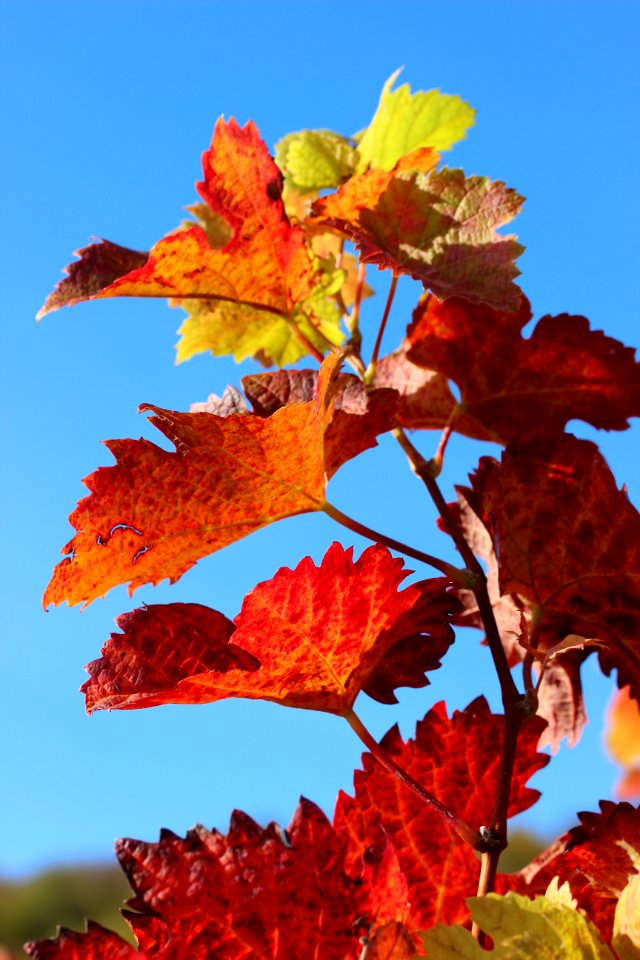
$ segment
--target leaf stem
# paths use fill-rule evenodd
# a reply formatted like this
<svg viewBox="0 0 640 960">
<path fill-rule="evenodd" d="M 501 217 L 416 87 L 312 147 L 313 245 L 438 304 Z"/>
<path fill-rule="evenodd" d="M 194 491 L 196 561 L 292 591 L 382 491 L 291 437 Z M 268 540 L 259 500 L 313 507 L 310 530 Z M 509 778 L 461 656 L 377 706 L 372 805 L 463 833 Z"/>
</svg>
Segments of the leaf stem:
<svg viewBox="0 0 640 960">
<path fill-rule="evenodd" d="M 339 523 L 352 531 L 373 541 L 377 542 L 435 568 L 456 583 L 467 583 L 467 573 L 436 557 L 411 547 L 395 539 L 380 533 L 348 516 L 330 503 L 326 502 L 322 508 L 323 512 Z"/>
<path fill-rule="evenodd" d="M 425 803 L 432 807 L 446 822 L 449 827 L 466 843 L 474 849 L 482 849 L 483 841 L 479 834 L 415 780 L 390 757 L 368 730 L 354 711 L 350 709 L 344 713 L 344 717 L 357 735 L 377 760 Z"/>
<path fill-rule="evenodd" d="M 282 314 L 285 321 L 293 334 L 300 343 L 305 347 L 306 351 L 316 359 L 320 363 L 324 361 L 324 356 L 306 336 L 293 318 L 287 314 Z M 326 341 L 332 349 L 334 347 L 329 341 Z"/>
<path fill-rule="evenodd" d="M 398 277 L 394 275 L 390 285 L 388 294 L 369 365 L 364 378 L 365 383 L 369 384 L 373 382 L 381 344 L 395 294 L 398 281 Z"/>
</svg>

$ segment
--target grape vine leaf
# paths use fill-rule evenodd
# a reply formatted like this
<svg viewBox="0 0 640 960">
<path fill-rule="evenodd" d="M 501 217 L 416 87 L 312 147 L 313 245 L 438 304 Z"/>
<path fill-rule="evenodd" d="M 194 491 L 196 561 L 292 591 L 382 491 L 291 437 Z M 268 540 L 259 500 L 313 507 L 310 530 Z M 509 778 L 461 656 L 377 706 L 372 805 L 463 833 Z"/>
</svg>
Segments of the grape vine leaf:
<svg viewBox="0 0 640 960">
<path fill-rule="evenodd" d="M 461 485 L 455 487 L 457 499 L 448 505 L 474 554 L 483 560 L 486 568 L 487 588 L 497 626 L 509 665 L 513 667 L 523 661 L 526 651 L 522 641 L 531 619 L 531 604 L 523 598 L 501 593 L 499 579 L 499 565 L 491 534 L 482 517 L 482 507 L 472 489 Z M 551 746 L 554 752 L 558 750 L 562 739 L 567 738 L 570 747 L 577 742 L 587 718 L 582 695 L 580 668 L 584 656 L 580 653 L 567 653 L 546 667 L 538 692 L 538 714 L 547 721 L 539 746 Z M 461 602 L 462 611 L 454 616 L 455 625 L 485 629 L 473 590 L 457 587 L 454 591 Z"/>
<path fill-rule="evenodd" d="M 611 941 L 616 904 L 636 868 L 630 850 L 640 856 L 640 807 L 636 808 L 625 802 L 615 804 L 609 801 L 601 801 L 599 813 L 579 813 L 580 825 L 567 832 L 521 871 L 520 876 L 525 885 L 518 891 L 533 894 L 542 893 L 553 877 L 558 876 L 561 882 L 568 882 L 579 906 L 594 922 L 607 942 Z"/>
<path fill-rule="evenodd" d="M 317 568 L 309 556 L 293 570 L 283 567 L 268 581 L 258 584 L 246 597 L 234 625 L 219 613 L 196 604 L 154 605 L 125 614 L 116 623 L 123 633 L 113 634 L 102 650 L 102 659 L 87 666 L 91 677 L 83 687 L 88 710 L 143 707 L 166 703 L 203 703 L 234 696 L 265 699 L 292 706 L 343 713 L 351 708 L 361 689 L 380 702 L 395 703 L 394 689 L 399 686 L 421 687 L 428 683 L 424 671 L 436 669 L 454 638 L 449 619 L 457 604 L 448 592 L 449 582 L 444 577 L 427 580 L 397 590 L 410 571 L 384 547 L 373 544 L 354 562 L 352 548 L 346 550 L 334 542 Z"/>
<path fill-rule="evenodd" d="M 141 953 L 117 934 L 95 922 L 88 921 L 85 932 L 79 932 L 64 928 L 60 928 L 55 939 L 45 939 L 28 943 L 24 947 L 25 953 L 36 960 L 146 960 L 145 955 Z"/>
<path fill-rule="evenodd" d="M 561 888 L 557 893 L 552 890 L 532 900 L 514 893 L 501 896 L 492 893 L 485 897 L 469 897 L 468 902 L 474 920 L 493 942 L 492 950 L 487 951 L 474 939 L 469 931 L 460 926 L 437 926 L 421 935 L 429 960 L 532 960 L 558 960 L 616 960 L 613 952 L 603 941 L 594 925 L 568 901 L 566 889 Z"/>
<path fill-rule="evenodd" d="M 522 338 L 521 330 L 533 316 L 525 297 L 516 312 L 506 312 L 455 297 L 442 301 L 427 294 L 416 308 L 408 332 L 409 360 L 448 377 L 456 383 L 461 395 L 459 411 L 465 416 L 460 423 L 452 416 L 452 428 L 476 437 L 484 429 L 492 440 L 503 443 L 541 433 L 547 435 L 562 430 L 570 419 L 582 419 L 600 429 L 621 430 L 628 428 L 628 417 L 640 415 L 640 364 L 635 362 L 634 351 L 599 331 L 591 331 L 585 317 L 565 315 L 541 318 L 529 338 Z"/>
<path fill-rule="evenodd" d="M 619 685 L 630 684 L 633 696 L 640 696 L 640 517 L 623 490 L 619 490 L 610 469 L 594 444 L 565 434 L 555 438 L 506 449 L 499 464 L 491 458 L 484 458 L 473 480 L 474 491 L 493 537 L 499 559 L 500 590 L 504 594 L 514 593 L 540 608 L 542 619 L 540 649 L 544 652 L 571 633 L 603 642 L 597 652 L 603 671 L 608 674 L 616 667 Z M 582 660 L 591 652 L 591 648 L 567 655 Z"/>
<path fill-rule="evenodd" d="M 217 327 L 232 320 L 243 339 L 239 353 L 257 353 L 261 348 L 274 350 L 279 362 L 287 362 L 294 351 L 289 340 L 297 324 L 304 323 L 307 334 L 312 327 L 333 344 L 340 340 L 335 318 L 317 317 L 318 297 L 323 297 L 322 280 L 315 258 L 309 252 L 302 228 L 289 222 L 281 199 L 282 177 L 252 121 L 241 129 L 233 119 L 227 122 L 220 118 L 216 124 L 210 149 L 203 154 L 204 180 L 196 186 L 208 206 L 208 212 L 200 203 L 191 208 L 200 223 L 189 227 L 183 226 L 158 242 L 147 256 L 104 242 L 79 251 L 83 259 L 67 267 L 68 277 L 61 282 L 47 300 L 38 316 L 85 299 L 120 296 L 165 297 L 190 305 L 195 317 L 192 324 L 202 327 L 206 316 L 216 352 L 234 350 L 220 332 L 221 344 L 214 339 Z M 231 238 L 221 247 L 225 234 L 219 219 L 224 219 L 231 231 Z M 182 358 L 189 354 L 188 345 L 182 348 Z"/>
<path fill-rule="evenodd" d="M 326 357 L 319 375 L 315 399 L 278 410 L 270 418 L 241 414 L 221 418 L 207 413 L 179 413 L 145 405 L 140 409 L 152 411 L 151 421 L 176 447 L 171 453 L 144 439 L 111 441 L 106 444 L 116 459 L 116 466 L 100 468 L 84 481 L 92 493 L 79 503 L 69 520 L 78 532 L 62 552 L 69 555 L 56 567 L 43 603 L 88 603 L 117 584 L 130 582 L 130 592 L 145 583 L 156 583 L 166 577 L 175 581 L 201 558 L 271 522 L 300 513 L 324 509 L 326 483 L 342 463 L 375 443 L 375 436 L 389 428 L 387 421 L 392 414 L 379 405 L 371 416 L 341 413 L 335 418 L 333 390 L 340 363 L 339 353 Z"/>
<path fill-rule="evenodd" d="M 401 157 L 419 148 L 430 147 L 439 150 L 448 150 L 455 143 L 464 138 L 469 127 L 474 123 L 475 111 L 459 97 L 441 93 L 437 90 L 411 92 L 409 84 L 404 84 L 393 91 L 393 85 L 402 70 L 397 70 L 384 84 L 377 109 L 368 127 L 358 139 L 359 172 L 369 167 L 391 170 Z"/>
<path fill-rule="evenodd" d="M 316 201 L 312 209 L 314 222 L 325 229 L 333 229 L 353 242 L 360 251 L 362 261 L 393 271 L 394 275 L 406 274 L 419 281 L 439 297 L 459 296 L 474 302 L 485 302 L 500 310 L 517 310 L 522 293 L 512 280 L 520 273 L 514 262 L 523 250 L 514 237 L 497 234 L 497 228 L 509 222 L 518 213 L 524 198 L 500 182 L 477 176 L 465 178 L 463 171 L 445 168 L 417 174 L 409 156 L 391 173 L 374 170 L 352 177 L 334 194 Z"/>
<path fill-rule="evenodd" d="M 285 183 L 293 189 L 301 193 L 315 192 L 327 188 L 334 188 L 338 186 L 355 172 L 358 160 L 358 153 L 352 143 L 345 137 L 329 130 L 303 130 L 286 135 L 276 146 L 275 161 L 285 177 Z"/>
<path fill-rule="evenodd" d="M 333 824 L 348 843 L 346 866 L 357 877 L 363 852 L 392 841 L 409 887 L 410 923 L 417 929 L 424 929 L 436 922 L 467 922 L 468 914 L 463 899 L 477 890 L 478 861 L 473 850 L 443 826 L 439 815 L 410 791 L 369 754 L 363 754 L 363 771 L 355 771 L 355 796 L 339 793 Z M 492 714 L 482 696 L 471 703 L 465 710 L 448 718 L 444 704 L 436 704 L 417 726 L 415 739 L 404 742 L 396 726 L 380 741 L 383 748 L 409 774 L 474 828 L 490 824 L 498 774 L 499 750 L 503 729 L 503 716 Z M 526 785 L 527 780 L 548 762 L 548 757 L 535 751 L 545 721 L 536 716 L 523 726 L 513 775 L 509 817 L 530 807 L 540 794 Z"/>
<path fill-rule="evenodd" d="M 637 701 L 629 695 L 629 687 L 624 687 L 614 692 L 608 707 L 605 734 L 605 744 L 612 759 L 622 767 L 623 773 L 615 788 L 615 795 L 622 800 L 630 800 L 640 796 L 640 707 Z"/>
<path fill-rule="evenodd" d="M 227 835 L 196 826 L 184 839 L 164 830 L 156 844 L 122 839 L 115 847 L 134 894 L 124 915 L 136 938 L 140 953 L 105 931 L 104 938 L 112 952 L 88 952 L 100 943 L 97 930 L 85 953 L 67 954 L 64 938 L 30 944 L 30 955 L 39 960 L 63 960 L 79 958 L 129 960 L 130 956 L 159 960 L 171 957 L 215 957 L 221 960 L 241 960 L 249 956 L 269 958 L 321 957 L 325 960 L 357 959 L 362 950 L 361 937 L 376 927 L 375 891 L 348 876 L 343 869 L 344 844 L 319 809 L 303 798 L 286 832 L 273 823 L 263 829 L 241 811 L 233 814 Z M 403 954 L 386 952 L 378 956 L 399 959 Z M 87 935 L 75 934 L 75 942 L 80 945 Z"/>
</svg>

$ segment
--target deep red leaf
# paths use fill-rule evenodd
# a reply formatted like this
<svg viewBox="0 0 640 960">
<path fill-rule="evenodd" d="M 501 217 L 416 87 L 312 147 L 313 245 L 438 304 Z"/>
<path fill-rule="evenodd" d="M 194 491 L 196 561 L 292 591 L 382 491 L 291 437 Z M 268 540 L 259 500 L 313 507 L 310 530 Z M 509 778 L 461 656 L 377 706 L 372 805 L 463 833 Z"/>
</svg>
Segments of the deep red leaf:
<svg viewBox="0 0 640 960">
<path fill-rule="evenodd" d="M 62 927 L 55 938 L 35 941 L 25 944 L 24 949 L 27 955 L 38 960 L 145 960 L 145 956 L 115 933 L 89 920 L 86 932 L 77 932 Z"/>
<path fill-rule="evenodd" d="M 436 812 L 422 802 L 369 754 L 363 754 L 363 770 L 355 773 L 355 797 L 339 794 L 334 819 L 336 830 L 348 840 L 348 868 L 356 877 L 361 874 L 360 858 L 390 840 L 396 850 L 401 868 L 408 882 L 411 925 L 420 930 L 437 923 L 467 922 L 468 912 L 463 899 L 477 891 L 479 863 L 474 851 L 448 830 Z M 504 718 L 492 715 L 484 698 L 478 698 L 462 712 L 455 712 L 450 720 L 443 704 L 437 704 L 418 725 L 415 740 L 403 741 L 396 726 L 382 739 L 382 746 L 411 776 L 474 828 L 489 824 L 492 819 Z M 510 817 L 529 807 L 540 794 L 526 786 L 528 779 L 548 762 L 548 757 L 535 751 L 544 723 L 541 718 L 535 717 L 523 726 L 518 746 L 509 810 Z"/>
<path fill-rule="evenodd" d="M 624 847 L 625 842 L 640 854 L 640 807 L 635 808 L 626 802 L 617 804 L 602 800 L 600 813 L 579 813 L 580 825 L 569 831 L 542 853 L 514 879 L 514 886 L 522 879 L 526 884 L 521 890 L 529 895 L 544 893 L 549 882 L 557 875 L 562 882 L 568 882 L 579 905 L 598 926 L 607 942 L 611 940 L 613 920 L 616 903 L 629 878 L 635 871 L 631 858 Z"/>
<path fill-rule="evenodd" d="M 450 377 L 460 388 L 463 419 L 453 421 L 454 428 L 475 437 L 474 420 L 502 443 L 534 434 L 548 434 L 562 429 L 570 419 L 582 419 L 601 429 L 627 429 L 627 417 L 640 415 L 640 365 L 635 362 L 633 350 L 598 331 L 591 331 L 585 317 L 565 315 L 542 317 L 528 339 L 522 338 L 521 329 L 533 317 L 528 303 L 524 298 L 518 311 L 509 313 L 453 297 L 443 302 L 432 296 L 424 297 L 415 312 L 408 332 L 410 361 Z"/>
</svg>

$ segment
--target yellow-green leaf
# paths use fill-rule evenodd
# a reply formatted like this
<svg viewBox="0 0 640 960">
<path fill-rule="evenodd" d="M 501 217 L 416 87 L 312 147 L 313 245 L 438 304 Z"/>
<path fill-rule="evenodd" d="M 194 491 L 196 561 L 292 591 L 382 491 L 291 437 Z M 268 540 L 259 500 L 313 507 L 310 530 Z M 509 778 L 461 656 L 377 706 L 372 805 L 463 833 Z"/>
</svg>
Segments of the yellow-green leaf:
<svg viewBox="0 0 640 960">
<path fill-rule="evenodd" d="M 502 896 L 491 894 L 486 897 L 474 897 L 467 900 L 474 920 L 493 941 L 493 950 L 485 951 L 465 928 L 459 925 L 449 926 L 439 925 L 421 935 L 429 960 L 539 960 L 615 960 L 614 955 L 603 941 L 594 925 L 574 907 L 566 884 L 558 890 L 557 883 L 551 885 L 545 896 L 538 896 L 534 900 L 512 893 Z"/>
<path fill-rule="evenodd" d="M 276 163 L 285 176 L 288 185 L 303 193 L 337 187 L 354 173 L 358 158 L 358 153 L 347 138 L 328 130 L 305 130 L 288 134 L 276 146 Z"/>
<path fill-rule="evenodd" d="M 621 893 L 615 912 L 612 944 L 620 960 L 640 960 L 640 872 L 636 872 L 631 876 L 627 885 Z M 623 841 L 617 841 L 628 852 L 636 871 L 640 871 L 640 854 L 629 844 Z"/>
<path fill-rule="evenodd" d="M 237 363 L 248 357 L 255 357 L 267 366 L 274 365 L 280 367 L 293 363 L 310 352 L 303 341 L 296 334 L 296 329 L 322 353 L 326 353 L 328 344 L 338 346 L 344 341 L 344 335 L 340 328 L 340 310 L 332 297 L 340 288 L 344 280 L 344 271 L 335 271 L 330 274 L 324 274 L 307 299 L 301 302 L 288 320 L 282 315 L 233 302 L 186 300 L 180 304 L 188 314 L 179 331 L 180 339 L 177 345 L 176 362 L 181 363 L 199 353 L 209 352 L 217 356 L 232 354 Z"/>
<path fill-rule="evenodd" d="M 457 96 L 442 94 L 439 90 L 419 91 L 412 95 L 409 84 L 403 84 L 395 90 L 391 89 L 401 71 L 397 70 L 385 83 L 375 115 L 359 142 L 358 149 L 360 156 L 359 173 L 370 167 L 391 170 L 401 157 L 420 147 L 431 147 L 437 150 L 446 150 L 465 136 L 468 129 L 474 122 L 475 110 Z"/>
</svg>

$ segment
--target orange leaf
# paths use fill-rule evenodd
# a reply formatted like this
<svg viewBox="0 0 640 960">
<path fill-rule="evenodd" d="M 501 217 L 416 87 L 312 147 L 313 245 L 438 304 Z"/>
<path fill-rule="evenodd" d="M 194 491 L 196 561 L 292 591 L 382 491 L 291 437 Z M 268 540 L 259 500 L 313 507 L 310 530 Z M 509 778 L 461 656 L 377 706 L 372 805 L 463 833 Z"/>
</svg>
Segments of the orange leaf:
<svg viewBox="0 0 640 960">
<path fill-rule="evenodd" d="M 640 796 L 640 707 L 637 700 L 631 697 L 628 686 L 614 692 L 608 707 L 606 722 L 605 743 L 610 755 L 623 769 L 623 773 L 615 788 L 615 795 L 622 800 L 630 800 Z"/>
<path fill-rule="evenodd" d="M 280 314 L 289 314 L 295 305 L 310 294 L 316 280 L 316 271 L 306 246 L 303 231 L 288 222 L 281 197 L 282 177 L 252 122 L 241 129 L 233 119 L 225 123 L 222 117 L 216 124 L 210 149 L 203 155 L 204 181 L 197 187 L 214 213 L 224 218 L 232 228 L 233 238 L 222 248 L 212 248 L 205 230 L 198 226 L 178 230 L 158 242 L 145 260 L 144 256 L 106 242 L 80 251 L 84 259 L 67 267 L 70 276 L 61 282 L 46 302 L 39 315 L 86 299 L 120 296 L 220 299 L 246 304 Z"/>
<path fill-rule="evenodd" d="M 107 445 L 116 458 L 116 466 L 100 468 L 84 481 L 92 494 L 80 502 L 69 519 L 78 532 L 62 552 L 70 554 L 56 568 L 43 603 L 89 603 L 117 584 L 130 582 L 130 592 L 145 583 L 156 583 L 165 578 L 175 581 L 199 559 L 272 522 L 292 515 L 324 509 L 326 481 L 348 458 L 375 444 L 381 418 L 341 413 L 339 431 L 333 433 L 331 446 L 324 438 L 334 419 L 334 382 L 341 358 L 335 353 L 326 359 L 319 375 L 316 399 L 285 407 L 268 418 L 237 413 L 224 418 L 207 413 L 177 413 L 146 405 L 141 408 L 154 412 L 151 421 L 176 447 L 171 453 L 145 440 L 111 440 Z"/>
<path fill-rule="evenodd" d="M 456 604 L 447 592 L 450 582 L 440 577 L 397 590 L 410 571 L 384 547 L 374 544 L 355 562 L 351 551 L 334 542 L 318 568 L 308 556 L 293 570 L 281 568 L 272 579 L 256 586 L 246 597 L 235 628 L 221 614 L 195 604 L 154 605 L 125 614 L 116 621 L 123 633 L 113 634 L 102 650 L 103 658 L 89 665 L 90 680 L 83 686 L 88 710 L 145 707 L 165 703 L 205 703 L 229 697 L 261 698 L 292 706 L 342 713 L 350 708 L 362 690 L 381 702 L 395 702 L 394 689 L 399 686 L 426 686 L 425 670 L 436 669 L 454 638 L 449 619 Z"/>
<path fill-rule="evenodd" d="M 476 438 L 483 430 L 489 438 L 504 443 L 537 433 L 561 431 L 570 419 L 582 419 L 601 429 L 624 429 L 628 427 L 627 417 L 640 415 L 640 365 L 635 362 L 633 350 L 598 331 L 591 331 L 585 317 L 565 315 L 542 317 L 528 339 L 522 338 L 521 329 L 533 317 L 528 302 L 523 298 L 519 311 L 510 313 L 453 297 L 443 302 L 427 295 L 416 309 L 408 332 L 410 361 L 453 379 L 461 391 L 460 417 L 452 421 L 453 428 Z"/>
</svg>

